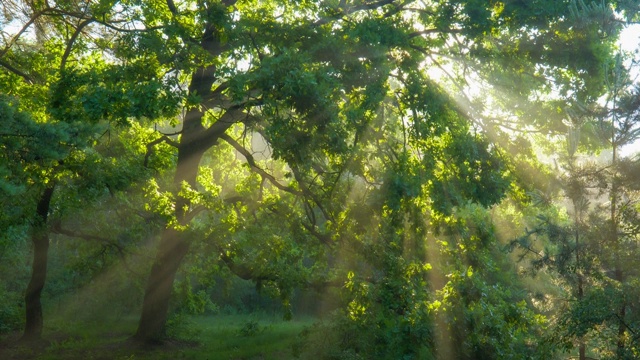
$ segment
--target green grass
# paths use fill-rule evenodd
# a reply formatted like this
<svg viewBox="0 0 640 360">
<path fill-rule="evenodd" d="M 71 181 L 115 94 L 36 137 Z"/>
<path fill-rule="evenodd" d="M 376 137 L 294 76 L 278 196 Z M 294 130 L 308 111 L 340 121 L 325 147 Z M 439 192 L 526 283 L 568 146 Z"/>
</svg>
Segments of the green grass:
<svg viewBox="0 0 640 360">
<path fill-rule="evenodd" d="M 291 347 L 305 326 L 309 326 L 313 323 L 312 319 L 293 320 L 286 322 L 274 317 L 261 317 L 240 315 L 209 318 L 194 318 L 195 328 L 201 329 L 200 338 L 201 346 L 197 348 L 185 349 L 184 354 L 186 359 L 292 359 Z"/>
<path fill-rule="evenodd" d="M 114 321 L 83 323 L 75 322 L 53 321 L 46 327 L 44 335 L 47 342 L 27 347 L 14 345 L 16 337 L 5 339 L 0 346 L 10 346 L 0 352 L 0 358 L 5 359 L 154 359 L 264 360 L 274 359 L 293 359 L 292 346 L 298 339 L 298 334 L 306 327 L 312 325 L 315 320 L 311 318 L 284 321 L 276 316 L 260 314 L 241 315 L 194 316 L 181 319 L 171 330 L 175 338 L 160 346 L 146 347 L 136 346 L 126 340 L 135 332 L 136 317 L 127 317 Z"/>
</svg>

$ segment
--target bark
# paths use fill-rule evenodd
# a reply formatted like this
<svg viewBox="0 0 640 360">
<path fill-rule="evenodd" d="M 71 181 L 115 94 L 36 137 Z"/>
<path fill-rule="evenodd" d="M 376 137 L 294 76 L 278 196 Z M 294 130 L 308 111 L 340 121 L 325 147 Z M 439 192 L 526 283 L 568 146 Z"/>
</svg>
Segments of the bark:
<svg viewBox="0 0 640 360">
<path fill-rule="evenodd" d="M 134 338 L 144 342 L 156 342 L 161 341 L 165 334 L 165 326 L 168 314 L 169 307 L 169 303 L 175 278 L 177 271 L 189 248 L 189 244 L 187 240 L 180 236 L 178 231 L 171 229 L 166 229 L 163 233 L 157 255 L 151 270 L 146 289 L 143 302 L 143 306 L 138 328 Z"/>
<path fill-rule="evenodd" d="M 189 109 L 185 116 L 178 146 L 178 155 L 176 173 L 174 177 L 174 184 L 178 193 L 184 181 L 194 189 L 200 162 L 205 151 L 215 145 L 220 136 L 235 123 L 241 121 L 240 116 L 244 114 L 240 107 L 227 108 L 224 115 L 208 129 L 202 125 L 205 108 L 216 107 L 215 100 L 216 91 L 212 91 L 216 78 L 216 65 L 211 65 L 197 69 L 192 73 L 188 93 L 199 95 L 208 106 L 196 106 Z M 145 292 L 140 320 L 134 339 L 144 342 L 156 342 L 165 336 L 165 327 L 173 285 L 179 266 L 189 250 L 189 241 L 178 231 L 168 227 L 162 234 L 157 254 L 152 267 Z M 216 24 L 208 23 L 202 35 L 200 46 L 213 57 L 219 56 L 225 49 L 217 35 L 218 31 Z M 191 218 L 189 214 L 190 203 L 188 199 L 176 196 L 175 213 L 178 223 L 183 226 L 187 226 Z M 223 1 L 224 6 L 232 6 L 235 0 Z M 175 14 L 177 10 L 170 0 L 169 6 Z"/>
<path fill-rule="evenodd" d="M 54 186 L 50 184 L 43 192 L 38 202 L 36 213 L 36 222 L 33 229 L 32 240 L 34 248 L 31 278 L 26 290 L 25 297 L 26 320 L 24 333 L 21 340 L 25 341 L 41 340 L 43 327 L 43 317 L 41 299 L 41 294 L 45 284 L 47 272 L 49 240 L 49 233 L 46 227 L 50 204 L 51 199 L 54 191 Z"/>
<path fill-rule="evenodd" d="M 169 310 L 169 305 L 174 281 L 180 265 L 189 250 L 189 240 L 184 238 L 180 231 L 167 227 L 162 234 L 159 246 L 148 280 L 143 301 L 143 305 L 140 319 L 134 339 L 143 342 L 152 343 L 161 341 L 165 335 L 165 326 Z M 178 192 L 183 182 L 185 182 L 195 189 L 199 163 L 204 153 L 208 147 L 202 146 L 199 140 L 204 129 L 200 123 L 202 114 L 196 110 L 192 110 L 187 114 L 178 148 L 178 159 L 174 183 Z M 182 197 L 176 197 L 176 218 L 180 225 L 186 225 L 189 221 L 187 215 L 190 202 Z"/>
</svg>

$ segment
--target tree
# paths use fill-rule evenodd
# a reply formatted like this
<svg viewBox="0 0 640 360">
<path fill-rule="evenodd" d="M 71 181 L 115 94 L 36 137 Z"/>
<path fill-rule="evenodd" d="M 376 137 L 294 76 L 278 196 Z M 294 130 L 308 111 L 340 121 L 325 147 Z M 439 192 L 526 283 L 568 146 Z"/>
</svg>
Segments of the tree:
<svg viewBox="0 0 640 360">
<path fill-rule="evenodd" d="M 25 222 L 30 228 L 33 250 L 32 276 L 25 294 L 26 324 L 23 340 L 35 340 L 41 337 L 43 325 L 41 295 L 46 280 L 49 234 L 54 223 L 50 217 L 53 208 L 64 209 L 64 200 L 54 197 L 58 187 L 84 186 L 84 200 L 90 200 L 92 189 L 107 189 L 117 191 L 128 186 L 135 175 L 130 168 L 116 161 L 104 162 L 98 145 L 103 135 L 126 116 L 157 116 L 176 111 L 166 97 L 155 97 L 156 102 L 141 103 L 140 94 L 123 92 L 126 83 L 122 78 L 133 81 L 139 91 L 157 91 L 163 83 L 154 82 L 142 84 L 143 73 L 136 78 L 131 67 L 117 65 L 110 67 L 100 56 L 108 32 L 99 33 L 102 37 L 93 43 L 87 33 L 100 31 L 90 26 L 96 24 L 112 30 L 106 18 L 112 4 L 108 2 L 89 4 L 75 1 L 56 5 L 16 2 L 8 2 L 3 5 L 3 22 L 20 28 L 12 33 L 4 33 L 0 55 L 0 88 L 2 92 L 2 113 L 4 127 L 0 142 L 3 152 L 0 170 L 8 176 L 1 183 L 3 191 L 13 204 L 8 201 L 3 206 L 15 206 L 18 210 L 7 224 Z M 72 83 L 74 87 L 92 85 L 91 92 L 83 97 L 84 112 L 77 111 L 77 103 L 65 87 Z"/>
<path fill-rule="evenodd" d="M 60 25 L 72 35 L 60 35 L 66 45 L 62 60 L 78 49 L 75 66 L 64 66 L 51 82 L 50 116 L 57 121 L 91 123 L 106 121 L 127 125 L 134 120 L 145 123 L 172 112 L 176 103 L 184 107 L 177 129 L 146 144 L 149 159 L 155 146 L 173 146 L 177 160 L 172 186 L 149 186 L 150 205 L 167 221 L 149 277 L 136 338 L 147 342 L 162 337 L 175 276 L 201 227 L 216 228 L 221 196 L 203 159 L 217 148 L 239 153 L 250 170 L 261 179 L 261 185 L 290 199 L 298 228 L 332 252 L 350 237 L 363 236 L 344 222 L 349 196 L 360 185 L 380 197 L 367 212 L 379 220 L 381 259 L 371 259 L 375 265 L 389 254 L 399 262 L 382 263 L 384 283 L 405 267 L 397 249 L 405 240 L 398 236 L 404 214 L 416 210 L 410 202 L 417 201 L 435 213 L 448 216 L 471 200 L 487 207 L 501 200 L 511 180 L 501 155 L 513 144 L 509 123 L 487 117 L 456 91 L 446 92 L 448 85 L 464 90 L 467 74 L 474 74 L 502 91 L 505 108 L 548 132 L 559 127 L 558 102 L 541 95 L 557 90 L 565 100 L 571 92 L 581 99 L 596 98 L 604 83 L 596 75 L 612 49 L 594 26 L 578 30 L 569 19 L 570 2 L 542 1 L 536 3 L 460 1 L 429 3 L 393 0 L 340 2 L 233 1 L 130 1 L 117 4 L 99 2 L 86 8 L 39 5 L 32 12 L 34 20 L 50 14 L 70 20 Z M 269 172 L 248 147 L 251 138 L 262 139 L 285 170 L 283 174 Z M 71 45 L 93 26 L 103 32 L 94 46 L 110 56 L 101 60 L 100 53 Z M 229 192 L 223 200 L 241 207 L 247 204 L 267 210 L 270 205 Z M 231 268 L 242 269 L 227 249 L 222 247 L 219 258 Z M 7 71 L 24 79 L 28 73 L 5 61 Z M 228 237 L 238 228 L 228 228 L 226 234 L 208 234 L 209 241 Z M 532 106 L 516 108 L 512 103 L 533 97 Z M 409 303 L 391 305 L 390 314 L 411 307 Z M 412 277 L 403 279 L 413 288 L 421 283 Z M 405 288 L 390 286 L 388 295 Z M 567 46 L 583 56 L 571 56 Z M 261 277 L 252 271 L 248 277 Z"/>
<path fill-rule="evenodd" d="M 537 227 L 518 240 L 524 249 L 537 255 L 532 264 L 537 268 L 552 271 L 561 276 L 567 302 L 566 310 L 558 313 L 558 326 L 554 332 L 555 340 L 567 350 L 571 349 L 577 339 L 579 358 L 584 360 L 588 349 L 605 358 L 632 358 L 636 356 L 637 342 L 635 317 L 629 315 L 627 309 L 636 307 L 634 285 L 637 280 L 637 273 L 631 264 L 637 253 L 638 196 L 635 181 L 623 174 L 635 167 L 633 160 L 619 157 L 620 146 L 636 141 L 639 135 L 637 117 L 637 86 L 630 78 L 619 54 L 605 68 L 607 91 L 601 105 L 593 104 L 589 107 L 578 104 L 566 110 L 570 125 L 563 148 L 556 160 L 562 166 L 557 183 L 564 196 L 569 199 L 568 217 L 552 217 L 540 215 Z M 529 238 L 534 235 L 541 235 L 549 241 L 542 250 Z M 594 150 L 603 151 L 599 161 L 589 161 L 587 156 L 594 156 Z"/>
<path fill-rule="evenodd" d="M 51 147 L 47 146 L 50 140 L 60 135 L 54 127 L 40 127 L 25 113 L 20 111 L 15 103 L 4 97 L 2 104 L 3 122 L 6 126 L 2 141 L 3 154 L 8 157 L 4 159 L 2 171 L 9 175 L 16 174 L 17 176 L 7 176 L 8 180 L 3 181 L 3 188 L 6 198 L 17 195 L 22 196 L 25 191 L 25 183 L 31 180 L 42 181 L 37 178 L 37 170 L 44 171 L 38 165 L 42 164 L 45 169 L 49 167 L 63 156 L 64 152 L 54 141 Z M 49 240 L 46 227 L 50 204 L 54 189 L 53 180 L 49 185 L 37 190 L 35 212 L 31 224 L 31 236 L 34 248 L 34 256 L 32 278 L 25 294 L 26 316 L 25 339 L 39 338 L 42 330 L 42 311 L 40 301 L 40 295 L 45 281 L 47 261 L 46 256 Z M 20 210 L 14 211 L 6 224 L 14 223 L 24 215 Z M 43 145 L 34 149 L 26 146 L 26 140 L 34 140 Z M 21 172 L 31 173 L 32 177 L 21 175 Z M 19 206 L 8 202 L 4 204 L 8 209 L 10 205 Z M 11 162 L 8 158 L 15 157 L 19 160 Z"/>
<path fill-rule="evenodd" d="M 414 150 L 429 152 L 429 139 L 448 134 L 447 120 L 437 108 L 449 106 L 456 112 L 465 113 L 465 108 L 440 95 L 439 85 L 424 74 L 424 67 L 439 67 L 448 72 L 443 64 L 449 57 L 464 67 L 498 81 L 500 86 L 525 98 L 536 89 L 552 87 L 542 74 L 551 77 L 565 92 L 579 88 L 576 84 L 594 79 L 583 74 L 600 69 L 599 63 L 608 57 L 608 42 L 602 43 L 596 30 L 575 31 L 566 19 L 569 9 L 568 2 L 548 1 L 534 4 L 464 1 L 429 4 L 389 1 L 367 2 L 222 2 L 180 3 L 169 1 L 146 4 L 129 10 L 148 31 L 136 33 L 118 55 L 134 57 L 140 54 L 157 59 L 159 65 L 176 72 L 188 86 L 184 101 L 185 111 L 177 141 L 162 138 L 177 148 L 177 166 L 171 196 L 175 211 L 162 237 L 147 287 L 137 337 L 145 341 L 161 335 L 176 272 L 192 241 L 182 232 L 201 211 L 185 193 L 204 190 L 198 180 L 200 160 L 219 142 L 227 142 L 246 157 L 247 165 L 275 187 L 306 199 L 310 215 L 305 225 L 311 233 L 324 231 L 324 223 L 333 224 L 341 210 L 339 204 L 332 200 L 334 186 L 348 174 L 366 179 L 366 168 L 359 150 L 405 125 L 426 141 Z M 249 136 L 260 134 L 272 148 L 274 157 L 285 162 L 290 170 L 289 184 L 281 182 L 256 164 L 238 139 L 229 135 L 236 127 Z M 498 145 L 505 129 L 467 113 L 466 118 Z M 481 196 L 477 189 L 458 198 L 448 191 L 433 190 L 432 196 L 444 196 L 445 207 L 455 205 L 468 196 Z M 379 113 L 384 100 L 396 114 L 393 126 Z M 576 57 L 562 51 L 568 44 L 585 56 Z M 602 84 L 588 82 L 588 92 L 597 93 Z M 554 106 L 546 105 L 539 109 L 554 112 Z M 555 34 L 568 33 L 559 40 Z M 535 69 L 532 75 L 523 69 Z M 542 97 L 536 104 L 545 105 Z"/>
</svg>

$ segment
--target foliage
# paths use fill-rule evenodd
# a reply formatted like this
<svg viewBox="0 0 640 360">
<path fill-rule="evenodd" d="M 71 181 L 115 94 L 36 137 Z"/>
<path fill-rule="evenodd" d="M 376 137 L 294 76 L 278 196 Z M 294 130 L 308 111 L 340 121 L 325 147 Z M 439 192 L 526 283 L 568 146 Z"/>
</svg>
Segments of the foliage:
<svg viewBox="0 0 640 360">
<path fill-rule="evenodd" d="M 458 358 L 541 358 L 552 358 L 553 349 L 538 340 L 547 328 L 546 319 L 535 312 L 531 305 L 531 300 L 523 286 L 519 284 L 513 266 L 502 250 L 490 214 L 478 206 L 470 205 L 456 212 L 454 219 L 444 219 L 442 224 L 444 232 L 451 234 L 440 245 L 450 264 L 451 272 L 447 275 L 447 282 L 442 289 L 438 290 L 432 308 L 448 329 L 448 344 L 458 344 L 448 349 L 444 348 L 444 354 Z"/>
<path fill-rule="evenodd" d="M 566 352 L 577 347 L 582 359 L 587 351 L 602 358 L 634 358 L 637 346 L 635 317 L 628 310 L 637 306 L 629 292 L 635 293 L 636 271 L 629 266 L 637 255 L 638 195 L 632 181 L 622 175 L 630 162 L 619 157 L 619 147 L 638 139 L 637 106 L 629 104 L 629 97 L 634 98 L 636 90 L 619 55 L 607 66 L 606 79 L 608 91 L 602 105 L 589 109 L 581 107 L 570 112 L 571 127 L 566 136 L 566 142 L 558 144 L 562 152 L 557 159 L 562 167 L 557 180 L 561 193 L 568 201 L 566 217 L 539 215 L 533 229 L 514 242 L 533 255 L 531 264 L 536 270 L 552 272 L 559 276 L 557 284 L 561 289 L 560 294 L 567 301 L 561 305 L 555 305 L 555 325 L 550 334 L 551 342 Z M 585 158 L 593 148 L 604 149 L 600 161 L 589 161 Z M 580 131 L 591 126 L 597 129 L 590 138 L 581 136 Z M 590 141 L 592 146 L 583 146 L 584 141 Z"/>
<path fill-rule="evenodd" d="M 630 165 L 597 171 L 567 164 L 564 180 L 536 159 L 536 149 L 556 150 L 558 137 L 568 134 L 567 159 L 599 147 L 606 137 L 615 148 L 637 137 L 637 93 L 631 91 L 614 51 L 621 17 L 636 18 L 637 7 L 627 1 L 557 1 L 515 2 L 465 0 L 428 2 L 408 1 L 102 1 L 6 2 L 0 21 L 25 27 L 19 31 L 0 30 L 0 117 L 5 127 L 0 134 L 0 165 L 1 245 L 13 259 L 25 256 L 24 240 L 30 234 L 53 233 L 51 277 L 46 294 L 58 300 L 86 290 L 88 307 L 97 305 L 102 294 L 119 309 L 132 310 L 142 301 L 141 321 L 135 337 L 144 341 L 168 336 L 195 338 L 186 315 L 212 313 L 235 303 L 216 303 L 232 275 L 251 283 L 255 291 L 280 300 L 284 317 L 293 318 L 295 294 L 313 289 L 340 304 L 329 324 L 316 328 L 300 347 L 328 358 L 549 358 L 557 346 L 565 350 L 587 335 L 595 342 L 617 336 L 619 356 L 635 351 L 635 304 L 627 299 L 634 294 L 635 272 L 622 263 L 637 256 L 632 244 L 637 234 L 637 206 L 622 202 L 622 195 L 635 195 L 621 180 L 636 169 Z M 524 214 L 516 226 L 537 226 L 513 244 L 538 255 L 533 268 L 559 274 L 557 289 L 576 302 L 546 320 L 518 278 L 499 238 L 494 209 L 508 203 Z M 529 219 L 533 202 L 548 206 L 560 188 L 572 202 L 575 216 Z M 576 211 L 589 197 L 607 194 L 608 183 L 612 217 L 608 220 Z M 603 302 L 606 294 L 619 294 L 617 324 Z M 56 184 L 51 207 L 35 214 L 38 199 Z M 264 335 L 257 321 L 247 321 L 239 331 L 256 339 Z M 14 281 L 2 281 L 0 295 L 16 299 Z M 545 239 L 544 253 L 530 242 L 535 235 Z M 330 345 L 318 350 L 317 339 L 328 333 Z M 538 343 L 543 334 L 552 334 L 556 343 Z M 585 186 L 601 187 L 599 194 L 583 194 Z M 143 295 L 144 267 L 151 269 Z M 607 90 L 611 95 L 603 107 L 598 101 Z M 551 216 L 563 213 L 546 207 Z M 14 319 L 10 310 L 1 318 Z"/>
</svg>

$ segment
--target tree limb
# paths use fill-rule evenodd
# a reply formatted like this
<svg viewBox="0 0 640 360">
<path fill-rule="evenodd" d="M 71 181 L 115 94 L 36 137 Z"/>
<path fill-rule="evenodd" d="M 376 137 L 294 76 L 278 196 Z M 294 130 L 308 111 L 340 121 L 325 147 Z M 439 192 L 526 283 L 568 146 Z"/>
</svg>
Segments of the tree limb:
<svg viewBox="0 0 640 360">
<path fill-rule="evenodd" d="M 463 29 L 450 29 L 446 30 L 436 29 L 425 29 L 425 30 L 413 32 L 409 34 L 408 35 L 409 38 L 412 38 L 424 35 L 432 34 L 437 33 L 447 34 L 454 33 L 461 33 Z"/>
<path fill-rule="evenodd" d="M 23 78 L 27 83 L 32 84 L 35 82 L 29 75 L 14 67 L 12 65 L 0 58 L 0 66 L 1 66 L 5 68 L 11 72 Z"/>
<path fill-rule="evenodd" d="M 9 50 L 17 41 L 24 32 L 26 32 L 29 27 L 40 17 L 47 14 L 48 12 L 52 12 L 55 10 L 49 7 L 47 7 L 33 14 L 29 20 L 23 26 L 16 35 L 14 35 L 7 45 L 0 52 L 0 58 L 6 54 Z"/>
<path fill-rule="evenodd" d="M 168 7 L 172 14 L 176 16 L 179 15 L 177 8 L 174 3 L 173 0 L 166 0 Z"/>
<path fill-rule="evenodd" d="M 300 186 L 302 190 L 303 195 L 304 195 L 311 199 L 315 204 L 319 208 L 326 220 L 331 220 L 332 218 L 326 210 L 320 201 L 317 197 L 309 188 L 304 182 L 300 173 L 295 167 L 296 166 L 291 166 L 292 174 L 293 172 L 294 177 Z"/>
<path fill-rule="evenodd" d="M 268 180 L 276 187 L 281 190 L 297 195 L 302 195 L 302 192 L 289 186 L 281 185 L 274 176 L 268 173 L 257 165 L 254 158 L 252 154 L 235 140 L 225 133 L 220 135 L 220 138 L 224 140 L 232 146 L 241 154 L 244 156 L 251 169 L 252 169 L 257 173 Z"/>
<path fill-rule="evenodd" d="M 199 205 L 195 207 L 192 210 L 185 214 L 182 220 L 183 224 L 188 224 L 194 217 L 206 210 L 207 210 L 207 207 L 203 205 Z"/>
<path fill-rule="evenodd" d="M 148 167 L 148 162 L 149 158 L 153 152 L 153 147 L 158 144 L 164 142 L 171 146 L 178 148 L 178 143 L 170 138 L 166 135 L 163 135 L 163 136 L 153 141 L 152 141 L 146 145 L 147 151 L 144 158 L 144 162 L 143 163 L 144 167 Z"/>
<path fill-rule="evenodd" d="M 332 16 L 321 18 L 312 24 L 311 26 L 314 27 L 320 26 L 329 23 L 334 20 L 336 20 L 343 16 L 349 15 L 359 11 L 366 10 L 372 10 L 380 8 L 386 5 L 393 4 L 394 0 L 378 0 L 380 1 L 370 3 L 366 3 L 351 7 L 345 10 L 334 16 Z"/>
<path fill-rule="evenodd" d="M 237 264 L 231 257 L 227 255 L 225 251 L 220 251 L 220 258 L 225 264 L 229 270 L 237 276 L 244 280 L 261 281 L 275 281 L 278 279 L 277 275 L 256 275 L 253 270 L 249 267 L 245 265 L 241 264 Z"/>
<path fill-rule="evenodd" d="M 96 241 L 104 243 L 110 244 L 116 247 L 121 247 L 112 240 L 104 237 L 83 233 L 79 232 L 62 228 L 60 221 L 57 221 L 53 226 L 51 230 L 54 233 L 76 238 L 80 238 L 80 239 Z"/>
<path fill-rule="evenodd" d="M 199 134 L 196 141 L 201 142 L 201 146 L 208 148 L 216 144 L 217 140 L 231 127 L 235 124 L 249 121 L 247 120 L 254 117 L 248 114 L 243 111 L 242 106 L 238 105 L 230 108 L 213 124 L 208 128 Z"/>
<path fill-rule="evenodd" d="M 83 21 L 78 25 L 78 26 L 67 44 L 67 46 L 61 60 L 60 70 L 64 70 L 68 58 L 71 52 L 73 45 L 80 34 L 83 28 L 87 26 L 92 22 L 93 22 L 93 19 L 88 19 Z"/>
<path fill-rule="evenodd" d="M 314 225 L 310 225 L 303 222 L 299 223 L 312 235 L 324 244 L 330 247 L 334 245 L 334 243 L 329 235 L 325 234 L 323 234 L 319 231 L 318 231 Z"/>
</svg>

